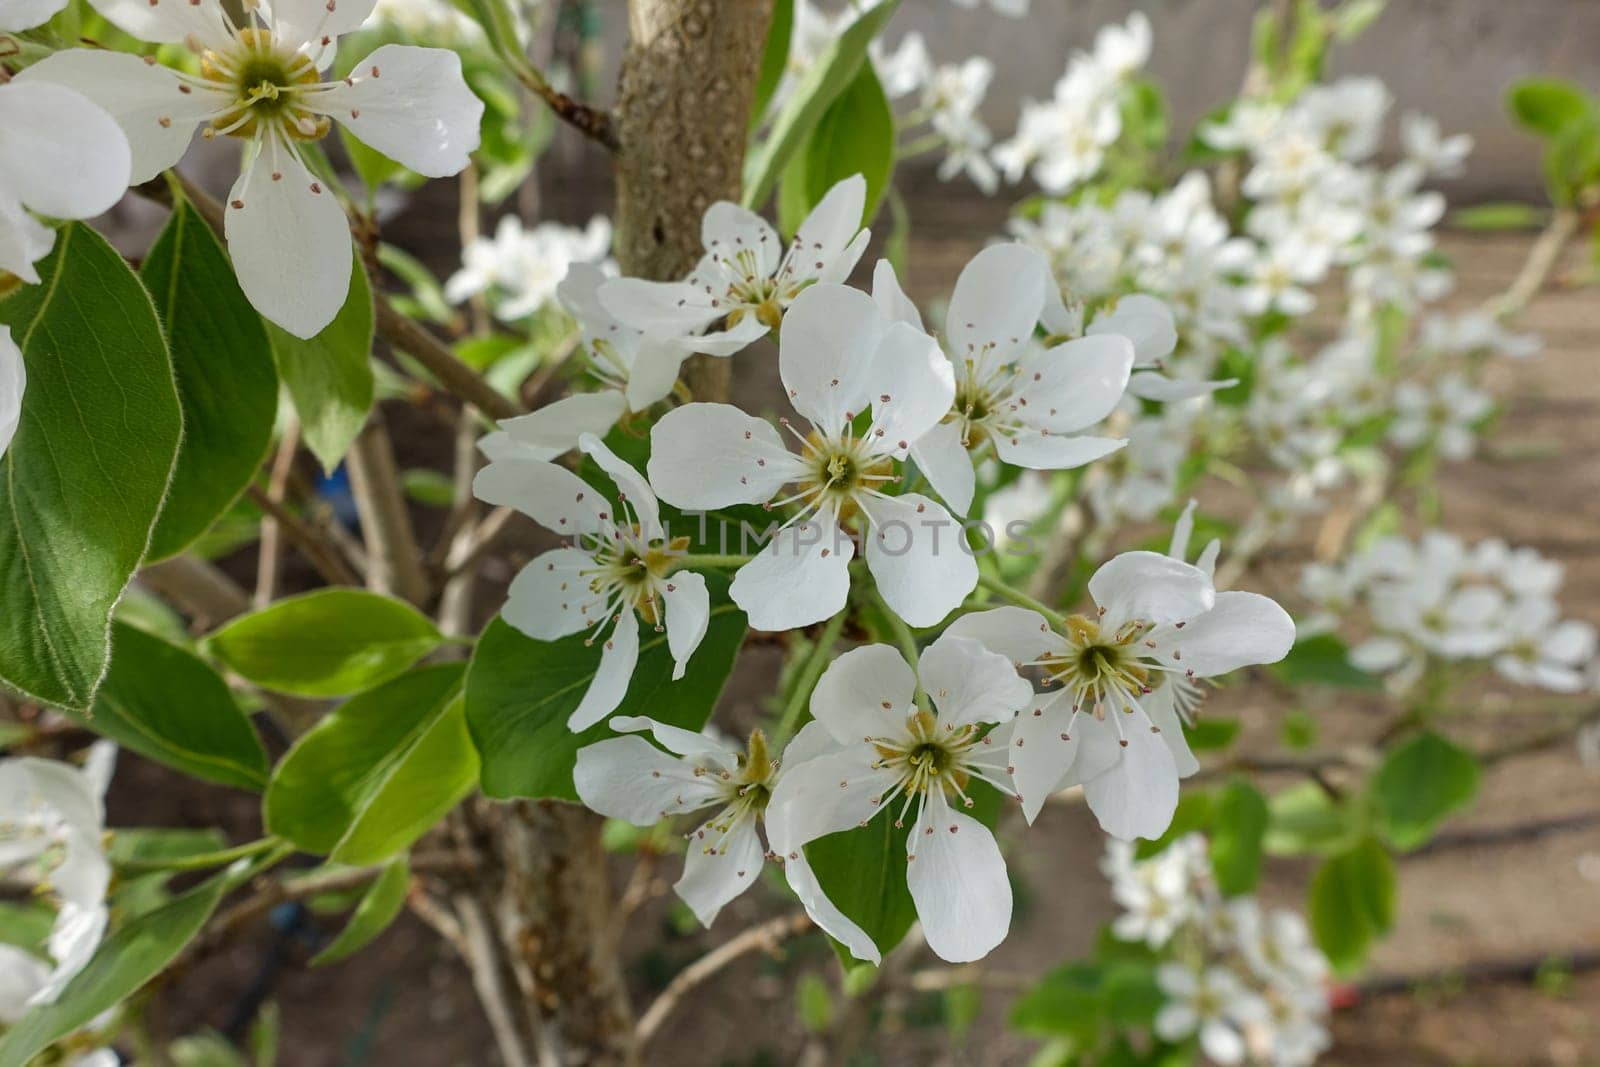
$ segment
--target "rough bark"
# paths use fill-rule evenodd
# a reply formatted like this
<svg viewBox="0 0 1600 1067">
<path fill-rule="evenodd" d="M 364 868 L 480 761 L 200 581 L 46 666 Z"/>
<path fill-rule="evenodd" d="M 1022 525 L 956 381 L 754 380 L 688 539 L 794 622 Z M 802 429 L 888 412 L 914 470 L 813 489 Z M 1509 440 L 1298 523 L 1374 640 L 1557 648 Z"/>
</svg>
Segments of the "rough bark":
<svg viewBox="0 0 1600 1067">
<path fill-rule="evenodd" d="M 700 219 L 711 202 L 739 199 L 750 115 L 772 9 L 772 0 L 632 0 L 629 6 L 630 43 L 622 64 L 615 118 L 620 147 L 616 158 L 617 191 L 615 252 L 627 275 L 655 279 L 677 279 L 692 269 L 701 254 Z M 729 360 L 695 356 L 686 363 L 683 377 L 697 400 L 726 400 L 731 365 Z"/>
<path fill-rule="evenodd" d="M 631 0 L 630 44 L 623 62 L 615 113 L 617 193 L 615 251 L 628 275 L 656 279 L 677 279 L 691 270 L 701 254 L 700 220 L 707 206 L 719 199 L 738 200 L 754 90 L 771 16 L 772 0 Z M 503 878 L 492 910 L 510 970 L 529 1003 L 530 1022 L 542 1060 L 597 1065 L 637 1063 L 633 1022 L 611 920 L 614 900 L 598 835 L 601 820 L 579 807 L 551 802 L 489 806 L 481 813 Z M 695 357 L 685 367 L 684 378 L 698 400 L 727 400 L 729 360 Z"/>
</svg>

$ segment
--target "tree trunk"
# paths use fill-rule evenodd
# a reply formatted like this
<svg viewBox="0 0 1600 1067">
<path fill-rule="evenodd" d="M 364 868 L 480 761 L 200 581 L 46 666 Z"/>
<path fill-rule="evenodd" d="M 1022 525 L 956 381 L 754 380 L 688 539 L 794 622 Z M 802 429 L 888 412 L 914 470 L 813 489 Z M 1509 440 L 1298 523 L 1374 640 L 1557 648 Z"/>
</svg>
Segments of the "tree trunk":
<svg viewBox="0 0 1600 1067">
<path fill-rule="evenodd" d="M 621 146 L 617 154 L 616 255 L 625 274 L 657 280 L 676 279 L 688 273 L 701 256 L 700 219 L 711 202 L 739 197 L 751 109 L 772 10 L 772 0 L 630 0 L 630 43 L 622 65 L 614 122 Z M 579 807 L 553 802 L 523 802 L 483 812 L 503 881 L 494 905 L 496 925 L 513 974 L 527 999 L 541 1059 L 606 1067 L 637 1063 L 632 1020 L 611 914 L 614 903 L 598 833 L 601 820 Z M 728 400 L 729 360 L 695 356 L 685 365 L 684 378 L 698 400 Z"/>
</svg>

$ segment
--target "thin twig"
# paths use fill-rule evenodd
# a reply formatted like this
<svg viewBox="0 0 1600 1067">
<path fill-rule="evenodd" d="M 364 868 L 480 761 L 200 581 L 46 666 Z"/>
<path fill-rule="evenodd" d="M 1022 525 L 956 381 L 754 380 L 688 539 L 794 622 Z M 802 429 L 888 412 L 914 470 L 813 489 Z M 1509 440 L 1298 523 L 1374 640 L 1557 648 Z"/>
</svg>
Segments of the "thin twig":
<svg viewBox="0 0 1600 1067">
<path fill-rule="evenodd" d="M 608 111 L 580 102 L 553 88 L 538 70 L 528 64 L 517 64 L 514 68 L 520 82 L 548 105 L 557 118 L 576 129 L 585 136 L 613 152 L 619 151 L 621 146 L 611 115 Z"/>
<path fill-rule="evenodd" d="M 428 584 L 422 569 L 421 556 L 395 464 L 392 443 L 377 412 L 354 442 L 347 457 L 352 492 L 359 514 L 368 557 L 368 587 L 418 604 L 428 596 Z"/>
<path fill-rule="evenodd" d="M 258 610 L 267 607 L 276 596 L 277 580 L 281 562 L 282 532 L 278 520 L 270 514 L 264 517 L 260 527 L 260 540 L 254 605 Z M 288 420 L 269 472 L 266 494 L 272 500 L 281 503 L 284 499 L 300 437 L 298 420 L 291 416 Z"/>
<path fill-rule="evenodd" d="M 361 585 L 361 579 L 349 566 L 338 551 L 325 537 L 322 531 L 305 522 L 253 482 L 245 489 L 248 498 L 276 521 L 288 538 L 328 583 L 335 585 Z"/>
<path fill-rule="evenodd" d="M 493 510 L 478 524 L 469 541 L 457 542 L 461 547 L 458 553 L 454 544 L 445 564 L 446 577 L 452 578 L 470 568 L 483 554 L 489 550 L 508 524 L 517 514 L 515 510 L 504 505 Z"/>
<path fill-rule="evenodd" d="M 636 1043 L 642 1047 L 650 1040 L 686 995 L 742 956 L 754 951 L 774 951 L 781 942 L 808 929 L 812 922 L 804 912 L 796 912 L 750 928 L 701 957 L 677 974 L 641 1017 L 635 1029 Z"/>
<path fill-rule="evenodd" d="M 481 905 L 470 894 L 460 893 L 454 898 L 454 910 L 459 921 L 462 937 L 458 946 L 468 967 L 503 1061 L 507 1067 L 530 1067 L 531 1061 L 511 1010 L 506 981 L 497 961 L 497 952 L 489 921 Z"/>
<path fill-rule="evenodd" d="M 180 555 L 144 568 L 140 573 L 140 582 L 162 598 L 188 615 L 204 628 L 212 628 L 251 609 L 251 601 L 244 589 L 212 563 L 191 555 Z"/>
<path fill-rule="evenodd" d="M 1580 229 L 1581 215 L 1573 207 L 1564 207 L 1556 211 L 1535 242 L 1519 274 L 1503 295 L 1491 302 L 1489 309 L 1498 317 L 1506 318 L 1519 314 L 1545 285 L 1567 245 Z"/>
<path fill-rule="evenodd" d="M 1457 984 L 1531 980 L 1553 968 L 1570 974 L 1600 969 L 1600 950 L 1585 950 L 1574 952 L 1556 951 L 1518 958 L 1478 960 L 1454 967 L 1422 973 L 1371 976 L 1357 984 L 1356 989 L 1364 997 L 1414 993 L 1419 987 Z"/>
</svg>

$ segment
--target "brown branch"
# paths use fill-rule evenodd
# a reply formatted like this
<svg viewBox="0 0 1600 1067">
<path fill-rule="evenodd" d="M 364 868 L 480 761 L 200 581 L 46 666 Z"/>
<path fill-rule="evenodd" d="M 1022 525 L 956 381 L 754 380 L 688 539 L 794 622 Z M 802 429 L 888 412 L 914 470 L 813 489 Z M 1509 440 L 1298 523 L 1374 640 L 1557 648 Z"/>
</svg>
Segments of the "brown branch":
<svg viewBox="0 0 1600 1067">
<path fill-rule="evenodd" d="M 538 70 L 529 65 L 521 64 L 515 68 L 519 81 L 546 104 L 557 118 L 571 126 L 585 136 L 613 152 L 621 151 L 621 144 L 612 116 L 608 111 L 580 102 L 553 88 Z"/>
<path fill-rule="evenodd" d="M 1574 952 L 1555 951 L 1526 957 L 1469 961 L 1463 965 L 1428 972 L 1409 974 L 1375 975 L 1358 983 L 1356 988 L 1363 997 L 1370 997 L 1412 993 L 1420 987 L 1459 983 L 1480 983 L 1531 980 L 1554 966 L 1570 974 L 1600 969 L 1600 950 L 1581 950 Z"/>
<path fill-rule="evenodd" d="M 755 951 L 775 952 L 781 942 L 806 930 L 812 925 L 809 917 L 802 911 L 774 919 L 750 928 L 704 955 L 677 974 L 641 1017 L 635 1031 L 636 1042 L 641 1046 L 648 1042 L 686 995 L 742 956 Z"/>
<path fill-rule="evenodd" d="M 231 578 L 210 562 L 191 555 L 180 555 L 146 567 L 140 571 L 139 580 L 145 586 L 189 616 L 203 628 L 209 629 L 250 610 L 251 602 L 247 593 Z"/>
<path fill-rule="evenodd" d="M 415 534 L 395 464 L 392 444 L 377 411 L 356 439 L 347 456 L 351 487 L 361 520 L 361 529 L 367 550 L 368 562 L 367 575 L 369 588 L 400 597 L 412 603 L 422 603 L 429 591 Z"/>
<path fill-rule="evenodd" d="M 247 497 L 278 524 L 286 535 L 318 572 L 324 580 L 334 585 L 361 585 L 361 580 L 331 543 L 326 540 L 322 532 L 304 521 L 271 496 L 258 485 L 251 483 L 246 490 Z"/>
<path fill-rule="evenodd" d="M 282 530 L 277 520 L 268 514 L 261 524 L 254 606 L 259 610 L 266 607 L 275 598 L 281 558 Z M 300 437 L 298 420 L 290 416 L 269 472 L 266 494 L 269 499 L 280 503 L 284 499 Z"/>
</svg>

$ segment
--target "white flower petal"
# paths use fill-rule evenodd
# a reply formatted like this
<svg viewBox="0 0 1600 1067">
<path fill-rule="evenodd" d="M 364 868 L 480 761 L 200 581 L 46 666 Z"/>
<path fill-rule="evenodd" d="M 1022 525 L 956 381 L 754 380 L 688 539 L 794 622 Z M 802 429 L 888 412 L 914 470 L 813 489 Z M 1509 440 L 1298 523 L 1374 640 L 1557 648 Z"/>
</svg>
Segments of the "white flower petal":
<svg viewBox="0 0 1600 1067">
<path fill-rule="evenodd" d="M 228 21 L 218 0 L 155 0 L 93 0 L 94 9 L 121 29 L 139 40 L 155 43 L 180 43 L 192 35 L 205 44 L 225 44 L 232 40 Z"/>
<path fill-rule="evenodd" d="M 870 296 L 842 285 L 818 283 L 801 292 L 785 315 L 779 346 L 779 373 L 793 407 L 827 436 L 839 435 L 847 418 L 864 411 L 868 401 L 873 359 L 886 326 Z"/>
<path fill-rule="evenodd" d="M 989 650 L 972 638 L 947 633 L 924 649 L 919 660 L 918 674 L 925 689 L 937 708 L 941 726 L 960 726 L 973 723 L 1008 721 L 1033 698 L 1033 686 L 1018 674 L 1009 657 Z"/>
<path fill-rule="evenodd" d="M 228 246 L 240 285 L 257 312 L 297 337 L 311 338 L 332 322 L 348 296 L 352 266 L 351 240 L 346 217 L 335 196 L 308 172 L 296 153 L 273 139 L 261 144 L 257 153 L 248 160 L 230 195 L 224 219 Z"/>
<path fill-rule="evenodd" d="M 507 623 L 534 640 L 552 641 L 594 627 L 602 621 L 606 602 L 604 597 L 591 589 L 590 578 L 584 574 L 596 566 L 593 556 L 576 548 L 558 548 L 541 554 L 525 565 L 512 581 L 500 613 Z"/>
<path fill-rule="evenodd" d="M 1131 294 L 1120 298 L 1111 313 L 1098 315 L 1085 332 L 1089 335 L 1119 335 L 1131 341 L 1137 355 L 1137 365 L 1144 366 L 1154 364 L 1172 353 L 1178 340 L 1174 316 L 1164 302 L 1145 294 Z"/>
<path fill-rule="evenodd" d="M 821 517 L 782 530 L 750 561 L 739 569 L 730 588 L 730 597 L 746 613 L 751 629 L 777 631 L 799 628 L 832 617 L 845 607 L 850 587 L 848 564 L 855 553 L 854 542 L 835 526 L 831 516 Z"/>
<path fill-rule="evenodd" d="M 378 48 L 356 66 L 349 80 L 324 93 L 316 102 L 368 146 L 412 170 L 429 177 L 447 177 L 458 173 L 470 163 L 470 153 L 477 149 L 484 105 L 463 80 L 459 55 L 446 49 L 389 44 Z M 353 0 L 341 0 L 341 9 Z"/>
<path fill-rule="evenodd" d="M 568 728 L 574 732 L 580 732 L 609 716 L 620 704 L 627 692 L 637 661 L 639 650 L 639 622 L 632 610 L 624 608 L 609 638 L 605 640 L 596 673 L 579 705 L 568 718 Z"/>
<path fill-rule="evenodd" d="M 1071 714 L 1069 701 L 1062 699 L 1053 699 L 1049 693 L 1033 697 L 1032 702 L 1025 705 L 1013 724 L 1008 752 L 1009 770 L 1019 796 L 1026 821 L 1032 824 L 1051 794 L 1056 792 L 1064 775 L 1074 762 L 1079 744 L 1080 732 L 1070 728 Z"/>
<path fill-rule="evenodd" d="M 1119 450 L 1128 443 L 1123 439 L 1053 433 L 1024 426 L 994 437 L 996 452 L 1007 463 L 1032 469 L 1049 470 L 1072 469 L 1094 461 Z"/>
<path fill-rule="evenodd" d="M 844 282 L 854 268 L 865 248 L 869 234 L 863 228 L 866 191 L 866 178 L 858 174 L 837 182 L 798 227 L 791 250 L 784 265 L 786 276 L 796 279 L 814 279 L 822 283 L 836 284 Z"/>
<path fill-rule="evenodd" d="M 779 773 L 792 766 L 797 766 L 808 760 L 837 751 L 841 744 L 828 730 L 825 724 L 813 719 L 804 725 L 786 745 L 781 755 L 782 766 Z M 851 737 L 851 744 L 859 741 L 859 737 Z"/>
<path fill-rule="evenodd" d="M 1170 751 L 1179 777 L 1186 778 L 1198 772 L 1201 766 L 1190 749 L 1181 719 L 1176 710 L 1174 703 L 1178 681 L 1168 680 L 1142 699 L 1141 704 L 1151 721 L 1160 731 L 1161 737 Z"/>
<path fill-rule="evenodd" d="M 890 322 L 903 322 L 923 331 L 923 322 L 917 306 L 904 292 L 900 284 L 892 263 L 886 259 L 880 259 L 874 269 L 872 293 L 873 300 Z"/>
<path fill-rule="evenodd" d="M 732 202 L 718 201 L 707 209 L 702 220 L 702 244 L 708 256 L 731 263 L 737 273 L 759 278 L 769 278 L 778 268 L 783 254 L 780 237 L 770 224 L 760 216 Z"/>
<path fill-rule="evenodd" d="M 933 626 L 960 605 L 977 584 L 978 570 L 973 550 L 966 543 L 961 526 L 942 505 L 920 494 L 909 493 L 896 497 L 870 497 L 860 502 L 870 521 L 865 553 L 869 568 L 887 605 L 912 626 Z"/>
<path fill-rule="evenodd" d="M 946 319 L 946 333 L 951 353 L 957 360 L 982 357 L 992 365 L 1010 361 L 1033 334 L 1045 304 L 1047 287 L 1055 285 L 1047 262 L 1037 250 L 1017 243 L 993 245 L 977 254 L 962 271 L 953 290 Z"/>
<path fill-rule="evenodd" d="M 699 809 L 714 803 L 720 796 L 719 786 L 711 775 L 695 775 L 691 763 L 662 751 L 638 735 L 606 739 L 578 749 L 573 776 L 575 791 L 586 806 L 602 815 L 647 827 L 665 817 Z"/>
<path fill-rule="evenodd" d="M 678 379 L 681 366 L 689 352 L 679 344 L 640 339 L 628 372 L 624 393 L 628 409 L 640 413 L 670 395 Z"/>
<path fill-rule="evenodd" d="M 696 402 L 669 411 L 651 429 L 651 454 L 647 466 L 650 483 L 660 497 L 676 507 L 699 510 L 767 502 L 787 483 L 802 473 L 800 463 L 786 447 L 777 429 L 767 421 L 749 415 L 729 404 Z"/>
<path fill-rule="evenodd" d="M 0 1026 L 15 1026 L 27 1012 L 30 998 L 49 982 L 50 968 L 36 956 L 12 945 L 0 943 Z"/>
<path fill-rule="evenodd" d="M 614 716 L 608 724 L 609 728 L 619 733 L 649 731 L 658 744 L 673 753 L 698 759 L 703 758 L 720 766 L 736 767 L 739 752 L 728 749 L 725 743 L 705 733 L 692 731 L 643 716 Z"/>
<path fill-rule="evenodd" d="M 1181 630 L 1171 626 L 1160 626 L 1146 638 L 1156 646 L 1152 653 L 1170 666 L 1189 669 L 1197 677 L 1212 677 L 1249 665 L 1274 663 L 1282 659 L 1294 644 L 1295 628 L 1292 618 L 1274 601 L 1258 594 L 1238 591 L 1225 591 L 1216 594 L 1212 609 L 1189 620 Z"/>
<path fill-rule="evenodd" d="M 1044 618 L 1036 612 L 1012 605 L 964 615 L 952 622 L 945 634 L 972 638 L 991 651 L 1007 656 L 1017 666 L 1035 663 L 1047 652 L 1061 652 L 1067 647 L 1064 639 L 1052 631 Z"/>
<path fill-rule="evenodd" d="M 1056 791 L 1082 785 L 1110 772 L 1120 764 L 1123 751 L 1116 721 L 1110 718 L 1109 710 L 1105 719 L 1098 718 L 1086 708 L 1069 721 L 1065 731 L 1076 746 L 1070 763 L 1055 786 Z"/>
<path fill-rule="evenodd" d="M 823 892 L 802 850 L 796 850 L 784 858 L 784 872 L 791 888 L 799 899 L 808 915 L 817 926 L 848 949 L 855 958 L 876 965 L 881 962 L 881 953 L 861 928 L 834 905 Z"/>
<path fill-rule="evenodd" d="M 725 329 L 679 339 L 675 343 L 683 347 L 686 353 L 693 352 L 719 357 L 733 356 L 770 332 L 768 327 L 753 315 L 745 315 L 734 325 Z"/>
<path fill-rule="evenodd" d="M 18 427 L 23 399 L 26 388 L 26 366 L 20 350 L 11 339 L 9 327 L 0 326 L 0 456 L 8 449 Z"/>
<path fill-rule="evenodd" d="M 15 32 L 32 28 L 46 22 L 65 7 L 66 0 L 6 0 L 0 7 L 0 32 Z"/>
<path fill-rule="evenodd" d="M 674 661 L 673 680 L 681 679 L 686 671 L 687 662 L 706 634 L 710 612 L 709 596 L 704 577 L 691 571 L 680 571 L 667 578 L 662 590 L 668 646 Z"/>
<path fill-rule="evenodd" d="M 601 468 L 613 481 L 618 491 L 618 501 L 626 503 L 646 538 L 653 539 L 664 536 L 656 497 L 643 477 L 630 465 L 621 459 L 593 433 L 584 433 L 578 441 L 583 452 L 592 457 Z"/>
<path fill-rule="evenodd" d="M 268 0 L 275 38 L 296 47 L 318 41 L 325 36 L 338 37 L 358 29 L 372 13 L 376 5 L 376 0 Z"/>
<path fill-rule="evenodd" d="M 80 219 L 102 214 L 120 199 L 127 187 L 131 160 L 127 139 L 115 120 L 81 93 L 62 85 L 40 79 L 0 86 L 0 187 L 32 210 L 51 217 Z"/>
<path fill-rule="evenodd" d="M 473 489 L 477 498 L 493 506 L 512 506 L 558 536 L 570 537 L 601 532 L 609 526 L 610 510 L 605 498 L 572 472 L 555 464 L 518 455 L 493 461 L 475 475 Z"/>
<path fill-rule="evenodd" d="M 25 283 L 36 284 L 40 280 L 33 264 L 49 253 L 54 243 L 54 231 L 29 216 L 19 203 L 0 193 L 0 270 L 14 274 Z"/>
<path fill-rule="evenodd" d="M 1238 384 L 1238 379 L 1203 381 L 1169 378 L 1162 374 L 1152 371 L 1139 371 L 1130 376 L 1126 392 L 1137 398 L 1161 402 L 1177 402 L 1211 394 Z"/>
<path fill-rule="evenodd" d="M 631 278 L 614 278 L 599 286 L 597 296 L 602 307 L 619 320 L 654 337 L 679 337 L 697 333 L 727 313 L 728 307 L 711 305 L 713 297 L 684 282 L 662 282 Z"/>
<path fill-rule="evenodd" d="M 198 125 L 224 101 L 216 94 L 196 89 L 186 93 L 183 85 L 169 68 L 147 64 L 136 55 L 97 49 L 68 49 L 52 54 L 16 76 L 15 84 L 52 83 L 76 91 L 109 115 L 125 134 L 124 143 L 131 151 L 128 173 L 122 176 L 134 184 L 148 181 L 183 158 Z M 93 123 L 85 128 L 87 133 L 99 129 Z"/>
<path fill-rule="evenodd" d="M 1179 776 L 1171 751 L 1159 735 L 1151 730 L 1148 718 L 1140 710 L 1129 714 L 1116 710 L 1108 710 L 1107 715 L 1120 715 L 1126 746 L 1122 748 L 1122 759 L 1110 770 L 1084 783 L 1085 799 L 1105 832 L 1123 841 L 1140 837 L 1155 840 L 1170 826 L 1178 802 Z"/>
<path fill-rule="evenodd" d="M 530 449 L 529 458 L 554 459 L 577 447 L 579 437 L 585 433 L 604 435 L 621 417 L 628 406 L 622 394 L 614 390 L 603 390 L 598 392 L 574 394 L 546 405 L 528 414 L 502 420 L 498 424 L 511 440 Z"/>
<path fill-rule="evenodd" d="M 710 927 L 723 906 L 755 884 L 761 872 L 765 853 L 753 817 L 744 819 L 727 835 L 720 834 L 708 824 L 700 828 L 689 840 L 683 874 L 674 886 L 675 892 L 688 905 L 702 925 Z"/>
<path fill-rule="evenodd" d="M 867 434 L 874 439 L 872 447 L 904 457 L 911 443 L 923 437 L 949 412 L 955 397 L 954 369 L 934 339 L 908 323 L 894 323 L 884 334 L 873 359 L 870 399 L 873 406 L 873 423 Z"/>
<path fill-rule="evenodd" d="M 982 959 L 1006 937 L 1012 919 L 1012 896 L 1003 858 L 990 830 L 972 817 L 952 809 L 939 789 L 930 793 L 908 841 L 908 884 L 928 945 L 938 957 L 954 964 Z"/>
<path fill-rule="evenodd" d="M 1121 554 L 1103 564 L 1088 581 L 1088 590 L 1095 603 L 1105 611 L 1101 624 L 1103 628 L 1114 631 L 1125 622 L 1133 620 L 1155 623 L 1185 622 L 1211 609 L 1215 601 L 1215 592 L 1210 578 L 1202 571 L 1182 561 L 1149 551 L 1129 551 Z"/>
<path fill-rule="evenodd" d="M 1128 383 L 1133 362 L 1133 347 L 1120 335 L 1077 339 L 1046 349 L 1031 351 L 1019 364 L 1019 380 L 1025 384 L 1013 394 L 1022 406 L 1014 415 L 1030 424 L 1057 433 L 1079 431 L 1100 422 L 1116 408 Z"/>
<path fill-rule="evenodd" d="M 913 710 L 916 676 L 899 651 L 890 645 L 872 644 L 852 649 L 832 661 L 817 682 L 810 699 L 810 709 L 814 720 L 823 724 L 840 745 L 858 744 L 863 736 L 896 736 L 904 732 L 907 716 Z"/>
<path fill-rule="evenodd" d="M 771 848 L 786 859 L 806 844 L 828 835 L 858 828 L 882 810 L 878 800 L 894 786 L 896 773 L 873 766 L 878 758 L 875 748 L 858 742 L 845 750 L 824 755 L 786 769 L 774 788 L 765 816 Z"/>
<path fill-rule="evenodd" d="M 938 423 L 911 444 L 910 456 L 935 491 L 955 515 L 965 515 L 970 510 L 975 490 L 975 471 L 970 457 L 963 443 L 960 424 L 954 421 Z"/>
</svg>

